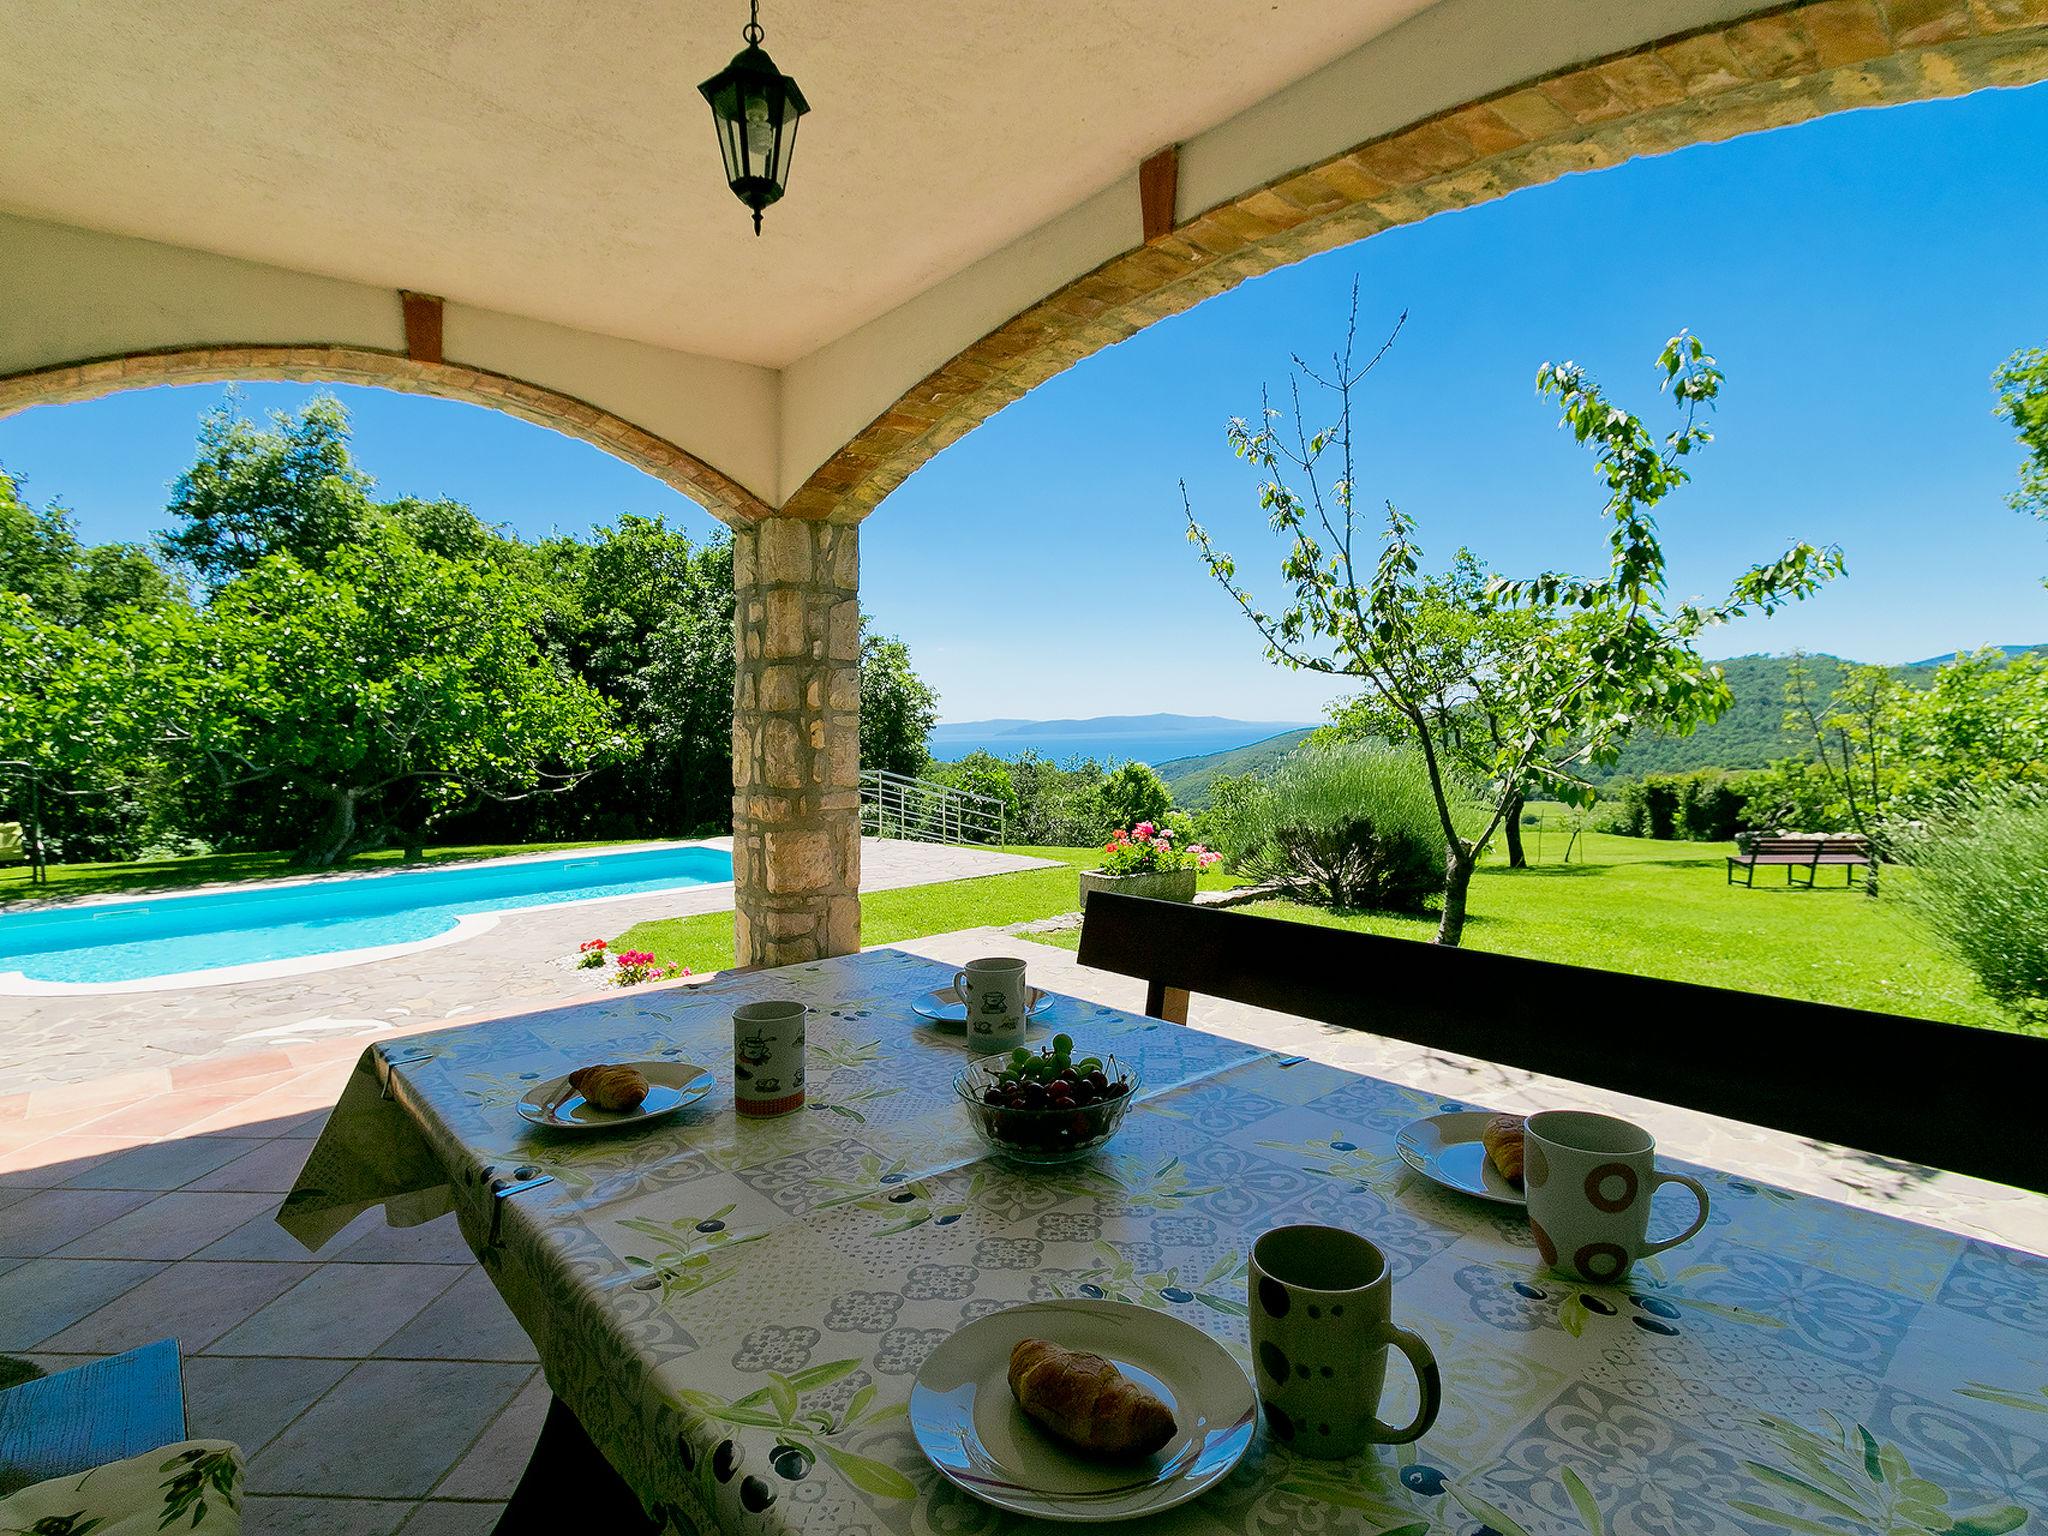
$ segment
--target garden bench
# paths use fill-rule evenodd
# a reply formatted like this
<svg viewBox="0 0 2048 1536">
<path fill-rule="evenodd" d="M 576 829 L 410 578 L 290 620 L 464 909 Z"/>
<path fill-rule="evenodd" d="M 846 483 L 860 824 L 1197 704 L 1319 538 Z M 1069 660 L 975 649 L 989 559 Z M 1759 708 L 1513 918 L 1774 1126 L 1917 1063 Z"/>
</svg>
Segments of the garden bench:
<svg viewBox="0 0 2048 1536">
<path fill-rule="evenodd" d="M 2009 1108 L 2048 1097 L 2048 1039 L 1322 927 L 1236 912 L 1099 892 L 1088 902 L 1077 956 L 1081 964 L 1147 981 L 1147 1014 L 1184 1025 L 1189 993 L 1212 996 L 2047 1193 L 2048 1157 L 2035 1139 L 2014 1133 Z"/>
<path fill-rule="evenodd" d="M 1783 865 L 1786 869 L 1788 886 L 1793 884 L 1794 871 L 1804 867 L 1808 872 L 1807 886 L 1812 887 L 1819 866 L 1844 866 L 1845 884 L 1854 885 L 1857 869 L 1871 870 L 1875 865 L 1867 838 L 1856 836 L 1774 835 L 1753 837 L 1745 850 L 1727 857 L 1727 883 L 1732 884 L 1734 873 L 1739 866 L 1745 871 L 1745 885 L 1752 888 L 1757 865 Z"/>
</svg>

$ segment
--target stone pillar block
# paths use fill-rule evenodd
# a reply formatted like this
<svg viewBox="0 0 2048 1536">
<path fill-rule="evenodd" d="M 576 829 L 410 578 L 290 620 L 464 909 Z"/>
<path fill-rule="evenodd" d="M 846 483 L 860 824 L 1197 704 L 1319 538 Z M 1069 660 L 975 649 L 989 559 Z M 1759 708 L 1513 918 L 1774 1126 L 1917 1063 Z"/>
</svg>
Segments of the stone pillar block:
<svg viewBox="0 0 2048 1536">
<path fill-rule="evenodd" d="M 737 954 L 741 963 L 761 966 L 792 964 L 859 948 L 859 824 L 858 525 L 776 516 L 735 532 L 734 816 Z"/>
</svg>

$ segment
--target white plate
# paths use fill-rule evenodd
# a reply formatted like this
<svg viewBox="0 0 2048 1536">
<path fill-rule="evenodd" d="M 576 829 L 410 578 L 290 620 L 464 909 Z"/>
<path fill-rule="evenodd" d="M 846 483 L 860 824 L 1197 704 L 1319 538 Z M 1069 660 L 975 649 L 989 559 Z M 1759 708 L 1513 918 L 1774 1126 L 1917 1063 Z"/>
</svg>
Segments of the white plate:
<svg viewBox="0 0 2048 1536">
<path fill-rule="evenodd" d="M 1494 1114 L 1488 1111 L 1461 1111 L 1433 1115 L 1403 1127 L 1395 1140 L 1399 1154 L 1411 1168 L 1444 1188 L 1501 1204 L 1526 1207 L 1525 1195 L 1498 1172 L 1487 1157 L 1479 1136 Z"/>
<path fill-rule="evenodd" d="M 953 986 L 949 985 L 918 997 L 912 1005 L 915 1012 L 930 1023 L 943 1028 L 964 1030 L 966 1024 L 965 1007 Z M 1040 1019 L 1054 1007 L 1056 999 L 1041 988 L 1028 986 L 1027 1022 Z"/>
<path fill-rule="evenodd" d="M 704 1098 L 716 1084 L 709 1070 L 692 1064 L 663 1061 L 636 1061 L 613 1064 L 635 1067 L 649 1081 L 649 1091 L 642 1104 L 629 1111 L 606 1111 L 591 1105 L 569 1083 L 567 1076 L 535 1085 L 530 1093 L 517 1104 L 517 1113 L 530 1122 L 550 1128 L 571 1131 L 590 1131 L 639 1125 L 665 1116 Z"/>
<path fill-rule="evenodd" d="M 1028 1303 L 980 1318 L 959 1328 L 928 1355 L 913 1384 L 909 1406 L 912 1433 L 924 1455 L 954 1485 L 1004 1510 L 1054 1521 L 1104 1523 L 1131 1520 L 1187 1502 L 1221 1480 L 1247 1451 L 1257 1424 L 1257 1397 L 1245 1371 L 1220 1344 L 1188 1323 L 1153 1309 L 1111 1301 L 1064 1300 Z M 1067 1449 L 1024 1415 L 1007 1383 L 1008 1364 L 1015 1343 L 1034 1336 L 1104 1357 L 1166 1401 L 1177 1421 L 1176 1437 L 1154 1456 L 1120 1461 L 1093 1459 Z"/>
</svg>

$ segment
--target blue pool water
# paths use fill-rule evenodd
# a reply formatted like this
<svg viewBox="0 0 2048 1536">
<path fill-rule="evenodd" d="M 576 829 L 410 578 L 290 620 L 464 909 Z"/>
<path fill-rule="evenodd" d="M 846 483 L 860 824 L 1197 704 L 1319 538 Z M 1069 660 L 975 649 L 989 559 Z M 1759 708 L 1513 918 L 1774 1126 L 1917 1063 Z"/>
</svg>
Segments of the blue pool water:
<svg viewBox="0 0 2048 1536">
<path fill-rule="evenodd" d="M 731 855 L 714 848 L 679 847 L 629 852 L 604 853 L 317 881 L 304 884 L 70 907 L 0 917 L 0 974 L 16 970 L 34 981 L 82 983 L 117 982 L 414 942 L 448 932 L 464 915 L 731 881 Z"/>
</svg>

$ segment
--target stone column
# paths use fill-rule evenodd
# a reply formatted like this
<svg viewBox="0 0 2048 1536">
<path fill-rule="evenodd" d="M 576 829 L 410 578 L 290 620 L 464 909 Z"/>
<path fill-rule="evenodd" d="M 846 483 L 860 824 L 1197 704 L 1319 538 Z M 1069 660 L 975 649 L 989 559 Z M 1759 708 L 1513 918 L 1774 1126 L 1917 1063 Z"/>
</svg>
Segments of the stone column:
<svg viewBox="0 0 2048 1536">
<path fill-rule="evenodd" d="M 858 526 L 776 516 L 734 532 L 735 686 L 732 753 L 736 955 L 740 964 L 775 966 L 853 952 L 859 948 L 859 687 Z"/>
</svg>

